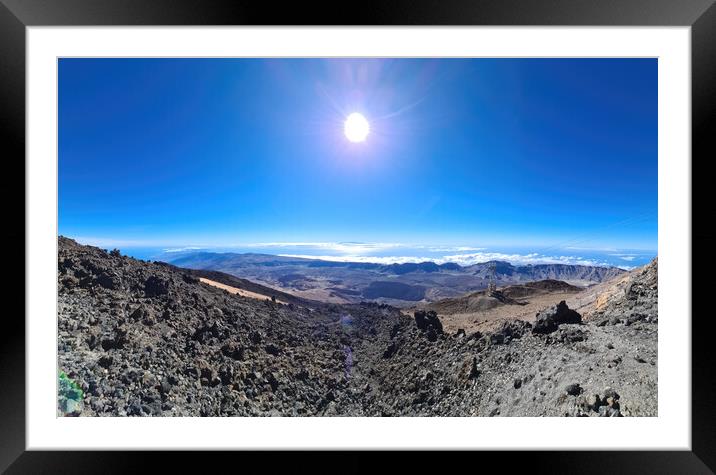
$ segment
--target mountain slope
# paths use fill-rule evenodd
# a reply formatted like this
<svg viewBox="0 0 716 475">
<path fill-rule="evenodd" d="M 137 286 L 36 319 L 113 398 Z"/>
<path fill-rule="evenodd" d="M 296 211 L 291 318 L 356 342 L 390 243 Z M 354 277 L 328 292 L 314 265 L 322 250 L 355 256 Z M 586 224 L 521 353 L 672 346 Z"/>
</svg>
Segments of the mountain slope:
<svg viewBox="0 0 716 475">
<path fill-rule="evenodd" d="M 578 310 L 589 320 L 597 320 L 602 324 L 645 319 L 656 322 L 658 318 L 658 259 L 655 259 L 647 265 L 589 289 L 576 296 L 570 304 Z"/>
<path fill-rule="evenodd" d="M 563 324 L 548 334 L 534 333 L 531 321 L 512 321 L 489 333 L 446 334 L 431 313 L 407 316 L 392 306 L 377 304 L 299 306 L 274 303 L 235 295 L 199 282 L 191 272 L 163 264 L 143 262 L 59 237 L 58 270 L 58 368 L 82 390 L 78 408 L 72 409 L 74 415 L 133 416 L 269 416 L 344 415 L 353 416 L 636 415 L 656 416 L 656 324 L 642 319 L 629 325 Z"/>
<path fill-rule="evenodd" d="M 439 315 L 448 315 L 460 313 L 470 313 L 479 312 L 507 305 L 526 305 L 527 299 L 540 295 L 558 293 L 579 292 L 583 289 L 561 281 L 553 280 L 544 280 L 518 285 L 514 285 L 501 288 L 493 294 L 489 294 L 486 290 L 474 292 L 460 297 L 443 299 L 424 306 L 423 308 L 436 311 Z"/>
<path fill-rule="evenodd" d="M 235 288 L 267 296 L 269 298 L 274 297 L 284 302 L 307 307 L 314 307 L 320 304 L 317 302 L 300 298 L 288 293 L 250 281 L 246 279 L 242 279 L 226 273 L 216 271 L 199 269 L 184 269 L 176 268 L 177 270 L 198 278 L 204 278 Z"/>
</svg>

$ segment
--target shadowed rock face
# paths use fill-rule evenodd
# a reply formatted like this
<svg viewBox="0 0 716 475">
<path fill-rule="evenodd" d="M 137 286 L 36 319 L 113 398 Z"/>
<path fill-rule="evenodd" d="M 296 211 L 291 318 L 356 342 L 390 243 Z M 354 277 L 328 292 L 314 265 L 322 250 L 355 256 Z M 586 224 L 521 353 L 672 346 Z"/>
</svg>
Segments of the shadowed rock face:
<svg viewBox="0 0 716 475">
<path fill-rule="evenodd" d="M 656 415 L 656 323 L 644 320 L 600 327 L 592 323 L 578 324 L 573 312 L 560 304 L 541 319 L 558 326 L 549 335 L 531 331 L 531 324 L 517 320 L 503 324 L 496 332 L 447 335 L 434 311 L 408 317 L 392 306 L 374 303 L 331 305 L 306 301 L 306 306 L 245 298 L 202 283 L 188 271 L 168 265 L 140 261 L 60 238 L 58 258 L 58 353 L 60 369 L 77 384 L 83 397 L 80 416 L 318 416 L 463 416 Z M 643 307 L 652 296 L 652 288 L 633 286 L 626 296 L 635 295 Z M 574 383 L 582 390 L 564 391 Z"/>
</svg>

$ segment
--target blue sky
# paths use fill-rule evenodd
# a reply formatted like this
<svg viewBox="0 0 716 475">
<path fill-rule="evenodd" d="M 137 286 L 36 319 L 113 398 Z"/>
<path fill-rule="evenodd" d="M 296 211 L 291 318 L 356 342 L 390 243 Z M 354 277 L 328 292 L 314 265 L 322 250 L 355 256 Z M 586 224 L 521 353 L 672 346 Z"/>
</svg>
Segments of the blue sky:
<svg viewBox="0 0 716 475">
<path fill-rule="evenodd" d="M 364 242 L 526 247 L 547 250 L 570 247 L 655 250 L 657 246 L 657 60 L 648 59 L 61 59 L 59 63 L 59 233 L 79 240 L 141 246 L 230 246 L 242 243 L 304 242 Z M 371 132 L 364 143 L 350 143 L 343 134 L 343 121 L 350 112 L 361 112 L 370 122 Z"/>
</svg>

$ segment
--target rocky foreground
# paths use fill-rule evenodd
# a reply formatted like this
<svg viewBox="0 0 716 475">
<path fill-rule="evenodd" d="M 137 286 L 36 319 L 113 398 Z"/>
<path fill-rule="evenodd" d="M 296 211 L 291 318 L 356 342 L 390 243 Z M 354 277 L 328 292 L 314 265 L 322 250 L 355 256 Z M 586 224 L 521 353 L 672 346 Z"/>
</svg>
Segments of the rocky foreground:
<svg viewBox="0 0 716 475">
<path fill-rule="evenodd" d="M 624 289 L 610 294 L 609 300 L 600 302 L 589 321 L 563 303 L 539 313 L 533 321 L 511 320 L 492 333 L 446 333 L 435 313 L 424 310 L 407 317 L 394 307 L 377 304 L 334 305 L 313 303 L 287 305 L 244 297 L 202 283 L 190 272 L 160 263 L 143 262 L 60 237 L 58 258 L 59 358 L 60 387 L 71 387 L 79 402 L 69 405 L 66 394 L 60 394 L 59 413 L 88 416 L 575 416 L 657 416 L 657 317 L 656 262 L 627 276 Z"/>
</svg>

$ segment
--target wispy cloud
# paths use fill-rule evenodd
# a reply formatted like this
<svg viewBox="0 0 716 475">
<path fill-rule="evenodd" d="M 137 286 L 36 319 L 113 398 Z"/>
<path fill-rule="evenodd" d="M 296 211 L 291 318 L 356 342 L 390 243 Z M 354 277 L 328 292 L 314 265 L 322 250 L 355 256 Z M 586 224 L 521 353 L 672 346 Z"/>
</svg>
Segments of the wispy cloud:
<svg viewBox="0 0 716 475">
<path fill-rule="evenodd" d="M 247 247 L 260 248 L 308 248 L 349 255 L 361 255 L 378 252 L 401 247 L 405 247 L 405 245 L 400 243 L 372 243 L 350 242 L 266 242 L 264 243 L 256 243 L 248 244 Z"/>
<path fill-rule="evenodd" d="M 631 262 L 632 261 L 639 257 L 643 256 L 645 254 L 624 253 L 615 253 L 613 254 L 609 254 L 610 256 L 617 257 L 623 260 Z"/>
<path fill-rule="evenodd" d="M 163 249 L 163 252 L 170 253 L 174 253 L 199 250 L 205 249 L 205 248 L 194 246 L 189 246 L 187 247 L 173 248 Z"/>
<path fill-rule="evenodd" d="M 507 261 L 514 265 L 557 264 L 584 265 L 589 266 L 609 266 L 606 262 L 575 256 L 549 256 L 536 253 L 520 254 L 515 253 L 511 254 L 496 252 L 477 252 L 476 253 L 449 255 L 443 257 L 444 262 L 453 262 L 462 265 L 469 265 L 494 260 Z"/>
<path fill-rule="evenodd" d="M 487 248 L 482 247 L 460 246 L 433 246 L 425 248 L 432 252 L 460 252 L 479 251 L 483 251 Z"/>
<path fill-rule="evenodd" d="M 295 254 L 279 254 L 280 256 L 287 257 L 322 260 L 334 262 L 348 262 L 371 263 L 388 265 L 393 264 L 416 263 L 431 261 L 438 263 L 438 259 L 425 257 L 405 256 L 388 256 L 384 257 L 374 256 L 346 255 L 342 255 L 338 256 L 334 255 L 317 255 Z"/>
<path fill-rule="evenodd" d="M 313 250 L 321 250 L 338 254 L 343 254 L 349 257 L 353 257 L 382 252 L 393 249 L 405 248 L 409 248 L 413 250 L 420 249 L 430 252 L 459 252 L 482 251 L 487 249 L 483 247 L 465 246 L 435 245 L 421 245 L 400 243 L 362 242 L 264 242 L 247 244 L 246 247 L 259 248 L 310 248 Z M 425 258 L 429 260 L 432 258 Z"/>
</svg>

